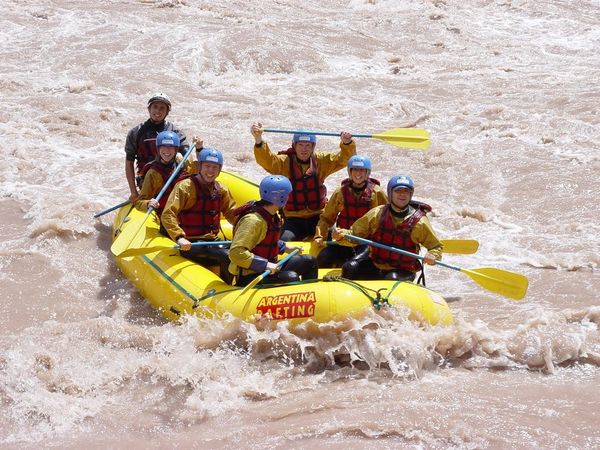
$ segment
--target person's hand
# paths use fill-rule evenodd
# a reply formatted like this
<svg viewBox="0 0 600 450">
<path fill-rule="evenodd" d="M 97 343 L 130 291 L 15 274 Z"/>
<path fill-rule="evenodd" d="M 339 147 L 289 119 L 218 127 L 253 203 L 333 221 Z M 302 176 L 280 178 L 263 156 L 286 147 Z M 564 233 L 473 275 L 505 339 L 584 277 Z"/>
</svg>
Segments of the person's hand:
<svg viewBox="0 0 600 450">
<path fill-rule="evenodd" d="M 251 134 L 254 136 L 255 142 L 257 145 L 262 143 L 262 132 L 263 134 L 262 127 L 262 123 L 258 122 L 254 123 L 251 127 Z"/>
<path fill-rule="evenodd" d="M 136 191 L 131 193 L 129 198 L 129 202 L 132 204 L 138 199 L 139 195 L 140 194 Z"/>
<path fill-rule="evenodd" d="M 304 248 L 302 246 L 296 245 L 290 245 L 286 243 L 285 251 L 286 253 L 290 253 L 295 250 L 297 249 L 301 255 L 302 252 L 303 253 Z"/>
<path fill-rule="evenodd" d="M 194 145 L 195 143 L 195 148 L 197 152 L 201 151 L 203 148 L 203 140 L 198 136 L 193 136 L 192 141 Z"/>
<path fill-rule="evenodd" d="M 325 241 L 324 243 L 323 237 L 320 236 L 316 236 L 314 239 L 314 243 L 317 247 L 318 248 L 322 248 L 326 246 Z"/>
<path fill-rule="evenodd" d="M 276 263 L 268 262 L 267 263 L 266 270 L 269 270 L 271 274 L 274 274 L 280 270 L 280 268 Z"/>
<path fill-rule="evenodd" d="M 190 241 L 183 237 L 181 237 L 177 239 L 177 244 L 179 245 L 180 249 L 185 251 L 190 250 L 192 246 Z"/>
<path fill-rule="evenodd" d="M 343 238 L 344 234 L 343 229 L 340 229 L 336 227 L 333 227 L 332 230 L 332 238 L 337 241 L 338 241 Z"/>
<path fill-rule="evenodd" d="M 159 208 L 160 205 L 158 201 L 154 198 L 150 199 L 152 200 L 149 200 L 148 204 L 151 208 L 155 209 Z"/>
<path fill-rule="evenodd" d="M 425 255 L 423 260 L 424 262 L 425 263 L 429 265 L 434 265 L 436 264 L 436 260 L 434 255 L 428 252 Z"/>
<path fill-rule="evenodd" d="M 352 141 L 352 134 L 348 132 L 342 131 L 340 135 L 341 137 L 342 143 L 346 145 L 350 144 Z"/>
</svg>

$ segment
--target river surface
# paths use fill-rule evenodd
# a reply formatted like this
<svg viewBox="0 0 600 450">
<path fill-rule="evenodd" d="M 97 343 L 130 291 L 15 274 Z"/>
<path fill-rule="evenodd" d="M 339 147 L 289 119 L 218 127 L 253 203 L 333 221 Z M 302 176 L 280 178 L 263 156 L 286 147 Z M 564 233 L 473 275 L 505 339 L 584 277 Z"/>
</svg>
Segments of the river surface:
<svg viewBox="0 0 600 450">
<path fill-rule="evenodd" d="M 0 151 L 4 162 L 0 168 L 0 446 L 6 448 L 413 448 L 600 448 L 600 210 L 598 203 L 600 164 L 600 4 L 596 1 L 452 0 L 264 0 L 260 2 L 178 0 L 4 0 L 0 22 Z M 166 321 L 148 305 L 116 267 L 109 250 L 113 212 L 95 221 L 92 214 L 127 199 L 123 148 L 127 130 L 147 118 L 146 100 L 154 91 L 165 91 L 174 103 L 169 119 L 225 154 L 225 168 L 258 181 L 265 173 L 254 161 L 249 127 L 255 120 L 273 128 L 373 133 L 411 125 L 430 131 L 432 144 L 428 150 L 400 149 L 378 140 L 357 138 L 358 152 L 374 159 L 373 175 L 385 183 L 394 174 L 408 173 L 416 180 L 415 198 L 433 205 L 432 223 L 440 237 L 478 239 L 481 249 L 474 255 L 445 255 L 445 261 L 465 268 L 493 267 L 525 274 L 531 284 L 525 300 L 515 302 L 488 291 L 461 273 L 434 266 L 427 271 L 428 286 L 452 300 L 455 325 L 430 328 L 408 321 L 401 311 L 291 332 L 284 325 L 263 331 L 233 319 Z M 265 134 L 274 149 L 287 149 L 289 135 Z M 335 150 L 338 139 L 322 137 L 318 149 Z M 344 170 L 327 179 L 330 192 L 341 182 Z"/>
</svg>

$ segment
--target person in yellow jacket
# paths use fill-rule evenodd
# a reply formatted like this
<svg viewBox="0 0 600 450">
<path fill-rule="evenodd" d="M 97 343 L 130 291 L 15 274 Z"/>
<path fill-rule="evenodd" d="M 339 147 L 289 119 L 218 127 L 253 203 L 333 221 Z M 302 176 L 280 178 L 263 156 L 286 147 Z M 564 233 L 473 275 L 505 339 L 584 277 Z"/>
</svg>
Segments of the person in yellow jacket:
<svg viewBox="0 0 600 450">
<path fill-rule="evenodd" d="M 325 246 L 324 240 L 328 238 L 331 227 L 335 225 L 346 230 L 351 227 L 353 223 L 374 207 L 387 204 L 388 200 L 385 192 L 381 189 L 379 181 L 370 177 L 372 166 L 371 160 L 367 156 L 355 155 L 349 159 L 347 166 L 348 172 L 348 178 L 342 181 L 341 186 L 335 190 L 320 216 L 315 233 L 314 241 L 317 246 L 323 248 L 317 256 L 319 267 L 339 267 L 348 260 L 364 252 L 368 252 L 368 245 L 358 245 L 354 247 L 331 245 Z"/>
<path fill-rule="evenodd" d="M 391 178 L 387 186 L 388 204 L 373 208 L 351 226 L 350 230 L 336 229 L 332 230 L 332 235 L 341 245 L 356 245 L 356 241 L 344 236 L 348 232 L 353 235 L 418 254 L 422 245 L 428 250 L 424 257 L 424 263 L 432 265 L 442 258 L 443 246 L 436 236 L 426 215 L 432 209 L 429 205 L 411 200 L 414 190 L 414 182 L 409 176 L 399 175 Z M 391 251 L 371 246 L 368 255 L 362 255 L 347 262 L 342 267 L 342 276 L 351 279 L 385 279 L 413 281 L 417 272 L 423 269 L 419 260 Z"/>
<path fill-rule="evenodd" d="M 143 177 L 143 182 L 134 206 L 141 211 L 147 211 L 150 206 L 155 209 L 159 217 L 167 201 L 169 195 L 176 183 L 177 177 L 158 202 L 155 197 L 161 190 L 168 179 L 171 175 L 181 157 L 177 152 L 181 143 L 178 136 L 175 132 L 165 131 L 158 134 L 156 138 L 157 148 L 157 155 L 155 160 L 146 164 L 140 172 Z M 198 170 L 198 162 L 187 159 L 178 178 L 180 179 L 188 175 L 196 174 Z M 196 144 L 197 152 L 201 151 L 203 143 L 198 138 L 194 138 L 194 143 Z"/>
<path fill-rule="evenodd" d="M 349 158 L 356 153 L 356 146 L 351 134 L 344 131 L 340 133 L 341 139 L 339 152 L 330 153 L 315 152 L 316 136 L 308 132 L 300 132 L 293 135 L 291 148 L 278 154 L 272 153 L 267 143 L 262 140 L 262 123 L 254 123 L 251 128 L 251 132 L 255 140 L 254 153 L 257 163 L 272 175 L 281 175 L 287 177 L 292 185 L 292 192 L 284 208 L 285 219 L 282 230 L 282 241 L 298 241 L 313 237 L 314 231 L 327 200 L 327 191 L 324 181 L 328 176 L 344 168 Z"/>
<path fill-rule="evenodd" d="M 237 222 L 234 228 L 229 254 L 231 262 L 229 269 L 230 273 L 236 276 L 236 286 L 246 286 L 259 275 L 267 270 L 272 273 L 260 282 L 267 284 L 298 281 L 301 276 L 303 280 L 318 278 L 318 266 L 315 258 L 310 255 L 295 255 L 283 264 L 281 268 L 277 267 L 277 257 L 280 253 L 293 251 L 295 249 L 302 251 L 302 247 L 295 246 L 280 240 L 281 226 L 281 219 L 277 213 L 286 203 L 292 188 L 290 181 L 281 175 L 264 177 L 259 186 L 261 200 L 243 205 L 234 212 L 237 216 Z"/>
<path fill-rule="evenodd" d="M 220 228 L 220 218 L 221 212 L 232 224 L 233 218 L 232 212 L 235 208 L 235 202 L 227 187 L 216 181 L 223 165 L 223 155 L 218 149 L 204 148 L 200 153 L 198 159 L 199 173 L 176 184 L 167 201 L 161 216 L 161 221 L 168 234 L 180 247 L 180 252 L 182 256 L 195 260 L 202 264 L 208 259 L 217 260 L 220 266 L 220 276 L 226 282 L 231 283 L 231 278 L 228 270 L 229 260 L 227 249 L 221 246 L 192 247 L 191 243 L 199 241 L 217 241 Z"/>
</svg>

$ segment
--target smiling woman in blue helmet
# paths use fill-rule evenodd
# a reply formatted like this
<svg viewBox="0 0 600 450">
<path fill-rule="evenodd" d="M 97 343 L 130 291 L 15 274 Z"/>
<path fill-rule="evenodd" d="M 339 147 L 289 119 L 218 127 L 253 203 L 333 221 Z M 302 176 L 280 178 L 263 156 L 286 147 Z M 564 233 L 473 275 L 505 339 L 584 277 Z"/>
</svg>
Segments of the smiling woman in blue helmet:
<svg viewBox="0 0 600 450">
<path fill-rule="evenodd" d="M 312 238 L 321 213 L 327 201 L 327 191 L 324 181 L 328 176 L 344 168 L 349 158 L 356 153 L 356 146 L 351 134 L 347 132 L 341 132 L 340 151 L 328 153 L 315 152 L 316 142 L 316 136 L 308 132 L 301 132 L 293 135 L 291 148 L 278 154 L 272 153 L 268 144 L 262 139 L 262 123 L 254 123 L 251 128 L 251 132 L 255 140 L 254 153 L 257 163 L 263 167 L 268 173 L 275 175 L 281 175 L 289 179 L 292 185 L 292 192 L 284 208 L 285 220 L 282 230 L 282 241 L 299 241 L 308 238 Z"/>
<path fill-rule="evenodd" d="M 134 204 L 136 208 L 146 212 L 150 206 L 155 209 L 159 217 L 175 184 L 174 182 L 169 186 L 159 201 L 154 198 L 159 193 L 177 165 L 176 154 L 180 146 L 180 141 L 179 137 L 175 132 L 169 131 L 160 132 L 156 138 L 157 152 L 156 159 L 148 163 L 142 168 L 141 173 L 143 177 L 143 182 L 137 199 Z M 197 170 L 197 165 L 187 160 L 184 164 L 184 171 L 181 171 L 178 178 L 182 178 L 189 174 L 194 174 Z"/>
<path fill-rule="evenodd" d="M 355 246 L 356 242 L 343 236 L 348 232 L 353 235 L 418 254 L 422 245 L 428 250 L 424 258 L 424 263 L 434 265 L 436 260 L 441 260 L 443 247 L 436 236 L 426 215 L 432 209 L 429 205 L 412 200 L 414 185 L 412 178 L 405 175 L 400 175 L 390 178 L 387 187 L 389 203 L 372 209 L 354 223 L 350 229 L 333 229 L 332 236 L 342 245 Z M 370 247 L 369 253 L 346 262 L 342 267 L 342 276 L 351 279 L 385 279 L 413 281 L 417 272 L 422 269 L 421 263 L 416 259 L 376 247 Z"/>
<path fill-rule="evenodd" d="M 316 246 L 324 247 L 324 239 L 328 236 L 330 228 L 335 225 L 345 229 L 350 228 L 353 223 L 374 207 L 387 204 L 388 200 L 385 192 L 381 189 L 379 181 L 370 177 L 372 166 L 371 160 L 367 157 L 362 155 L 353 155 L 347 163 L 348 177 L 341 182 L 341 186 L 335 190 L 320 216 L 314 239 Z M 368 250 L 367 245 L 359 245 L 355 247 L 339 246 L 328 246 L 322 249 L 318 256 L 319 267 L 337 267 L 350 259 Z"/>
<path fill-rule="evenodd" d="M 300 247 L 288 244 L 281 239 L 281 219 L 278 212 L 287 202 L 292 186 L 288 179 L 280 175 L 271 175 L 264 178 L 259 185 L 260 201 L 250 202 L 242 206 L 235 211 L 237 222 L 234 229 L 229 254 L 231 262 L 229 269 L 230 273 L 236 276 L 236 286 L 246 286 L 259 274 L 267 270 L 272 273 L 261 282 L 266 284 L 278 282 L 290 282 L 309 279 L 316 279 L 318 275 L 318 266 L 315 258 L 310 255 L 296 255 L 289 259 L 281 268 L 277 267 L 277 256 L 285 251 L 289 253 L 295 249 L 303 250 Z"/>
<path fill-rule="evenodd" d="M 137 188 L 142 185 L 143 177 L 141 173 L 142 168 L 148 163 L 155 160 L 157 152 L 156 143 L 157 136 L 160 132 L 169 131 L 176 133 L 179 138 L 179 151 L 184 154 L 188 146 L 185 134 L 172 123 L 165 120 L 171 109 L 171 102 L 168 96 L 163 93 L 155 93 L 150 96 L 147 103 L 147 108 L 149 115 L 148 120 L 130 129 L 126 137 L 125 150 L 126 157 L 125 164 L 125 172 L 130 192 L 130 202 L 135 202 L 138 197 L 138 192 Z"/>
</svg>

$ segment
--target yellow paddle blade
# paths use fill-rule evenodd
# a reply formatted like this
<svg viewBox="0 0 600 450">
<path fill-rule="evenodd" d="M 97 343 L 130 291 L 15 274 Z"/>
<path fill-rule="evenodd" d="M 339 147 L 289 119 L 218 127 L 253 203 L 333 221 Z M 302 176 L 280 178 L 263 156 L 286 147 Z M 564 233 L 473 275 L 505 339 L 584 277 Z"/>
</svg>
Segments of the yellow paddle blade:
<svg viewBox="0 0 600 450">
<path fill-rule="evenodd" d="M 143 217 L 145 218 L 135 221 L 131 221 L 127 223 L 127 226 L 122 229 L 120 234 L 116 238 L 111 246 L 111 251 L 115 256 L 119 257 L 123 256 L 124 252 L 130 249 L 140 248 L 145 240 L 146 230 L 145 224 L 147 216 Z"/>
<path fill-rule="evenodd" d="M 379 139 L 398 147 L 405 148 L 425 149 L 429 147 L 430 141 L 429 133 L 425 129 L 411 128 L 395 128 L 371 136 L 374 138 Z"/>
<path fill-rule="evenodd" d="M 253 288 L 269 274 L 269 271 L 265 271 L 259 275 L 243 288 L 239 295 L 241 295 L 240 296 L 244 294 L 249 290 Z"/>
<path fill-rule="evenodd" d="M 443 253 L 462 254 L 473 254 L 477 252 L 480 243 L 476 240 L 458 239 L 450 239 L 446 240 L 440 240 L 443 245 Z"/>
<path fill-rule="evenodd" d="M 460 271 L 468 275 L 476 282 L 483 287 L 491 291 L 512 299 L 519 300 L 525 297 L 528 287 L 528 278 L 520 274 L 495 268 L 480 268 L 476 269 L 460 269 Z"/>
</svg>

